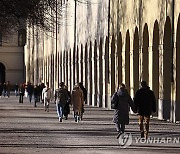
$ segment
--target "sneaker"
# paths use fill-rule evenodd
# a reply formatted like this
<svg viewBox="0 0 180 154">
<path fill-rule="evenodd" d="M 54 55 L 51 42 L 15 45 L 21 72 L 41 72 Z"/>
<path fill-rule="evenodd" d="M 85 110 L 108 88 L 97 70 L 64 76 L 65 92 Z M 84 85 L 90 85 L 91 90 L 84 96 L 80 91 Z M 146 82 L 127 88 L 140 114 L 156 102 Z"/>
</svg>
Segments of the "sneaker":
<svg viewBox="0 0 180 154">
<path fill-rule="evenodd" d="M 67 118 L 69 117 L 65 116 L 65 120 L 69 119 Z"/>
<path fill-rule="evenodd" d="M 60 122 L 62 122 L 62 118 L 60 116 L 59 121 Z"/>
</svg>

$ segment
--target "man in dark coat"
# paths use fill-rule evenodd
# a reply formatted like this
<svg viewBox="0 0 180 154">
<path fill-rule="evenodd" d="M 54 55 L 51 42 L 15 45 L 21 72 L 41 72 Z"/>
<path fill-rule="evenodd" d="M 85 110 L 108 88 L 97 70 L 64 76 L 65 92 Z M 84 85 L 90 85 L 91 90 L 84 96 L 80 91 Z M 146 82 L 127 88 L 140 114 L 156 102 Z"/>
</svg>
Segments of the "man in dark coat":
<svg viewBox="0 0 180 154">
<path fill-rule="evenodd" d="M 122 133 L 124 133 L 125 129 L 125 125 L 128 125 L 129 123 L 129 110 L 130 106 L 131 108 L 134 112 L 134 105 L 132 100 L 126 89 L 124 84 L 121 84 L 118 90 L 117 90 L 112 97 L 112 101 L 114 98 L 117 102 L 117 107 L 114 112 L 113 121 L 115 123 L 117 132 L 118 132 L 117 139 L 119 138 Z M 118 98 L 115 98 L 116 97 Z"/>
<path fill-rule="evenodd" d="M 135 110 L 138 112 L 139 116 L 139 124 L 141 133 L 141 137 L 145 137 L 146 139 L 148 138 L 149 128 L 150 114 L 151 116 L 152 112 L 156 112 L 156 101 L 154 93 L 147 85 L 145 81 L 142 81 L 141 83 L 141 87 L 136 93 L 134 98 Z M 145 126 L 145 131 L 144 128 L 143 122 L 144 120 Z"/>
</svg>

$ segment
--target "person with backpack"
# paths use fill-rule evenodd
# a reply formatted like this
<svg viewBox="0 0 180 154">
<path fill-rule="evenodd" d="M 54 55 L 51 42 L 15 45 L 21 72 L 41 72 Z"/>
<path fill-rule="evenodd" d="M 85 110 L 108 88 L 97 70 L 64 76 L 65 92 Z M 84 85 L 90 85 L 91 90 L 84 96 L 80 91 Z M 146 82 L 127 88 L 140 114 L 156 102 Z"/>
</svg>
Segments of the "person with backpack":
<svg viewBox="0 0 180 154">
<path fill-rule="evenodd" d="M 64 113 L 64 108 L 67 102 L 69 97 L 68 96 L 68 92 L 66 88 L 65 87 L 64 82 L 62 82 L 61 81 L 60 86 L 59 88 L 55 90 L 55 98 L 57 113 L 59 120 L 59 122 L 62 122 L 63 117 Z"/>
<path fill-rule="evenodd" d="M 45 109 L 45 111 L 49 112 L 49 105 L 52 98 L 52 91 L 50 87 L 49 88 L 49 84 L 47 81 L 46 86 L 47 87 L 43 88 L 42 95 L 43 100 Z"/>
<path fill-rule="evenodd" d="M 112 100 L 110 101 L 115 103 L 115 106 L 112 108 L 115 109 L 113 119 L 114 124 L 115 122 L 117 133 L 118 131 L 117 140 L 120 136 L 120 135 L 124 133 L 125 131 L 125 125 L 128 125 L 129 123 L 129 108 L 130 106 L 133 111 L 134 111 L 134 105 L 132 100 L 126 89 L 125 85 L 122 83 L 119 87 L 117 91 L 117 92 L 114 93 L 111 99 Z"/>
</svg>

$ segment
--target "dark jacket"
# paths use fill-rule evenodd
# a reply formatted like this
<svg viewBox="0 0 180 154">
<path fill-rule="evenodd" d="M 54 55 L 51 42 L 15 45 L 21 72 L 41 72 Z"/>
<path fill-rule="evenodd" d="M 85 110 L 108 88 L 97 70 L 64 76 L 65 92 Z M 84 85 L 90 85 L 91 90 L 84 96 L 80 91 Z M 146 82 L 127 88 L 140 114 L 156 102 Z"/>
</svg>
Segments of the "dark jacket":
<svg viewBox="0 0 180 154">
<path fill-rule="evenodd" d="M 149 116 L 153 113 L 151 112 L 156 112 L 156 101 L 154 93 L 148 86 L 144 86 L 146 87 L 143 87 L 136 92 L 134 99 L 135 106 L 135 110 L 137 111 L 139 115 L 145 116 Z"/>
<path fill-rule="evenodd" d="M 132 100 L 126 89 L 122 89 L 122 88 L 117 91 L 118 100 L 117 98 L 118 102 L 118 105 L 117 109 L 115 109 L 113 118 L 113 122 L 115 123 L 122 124 L 120 123 L 125 124 L 129 124 L 129 107 L 131 107 L 131 108 L 134 112 L 134 105 Z"/>
</svg>

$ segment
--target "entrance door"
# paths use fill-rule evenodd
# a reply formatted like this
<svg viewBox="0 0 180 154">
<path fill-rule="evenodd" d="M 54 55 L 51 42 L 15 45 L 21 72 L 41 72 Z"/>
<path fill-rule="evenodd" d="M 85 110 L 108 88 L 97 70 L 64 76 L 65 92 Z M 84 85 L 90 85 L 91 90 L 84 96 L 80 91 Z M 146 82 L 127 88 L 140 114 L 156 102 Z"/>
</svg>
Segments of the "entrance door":
<svg viewBox="0 0 180 154">
<path fill-rule="evenodd" d="M 5 81 L 5 68 L 4 64 L 0 63 L 0 82 L 3 84 Z"/>
</svg>

